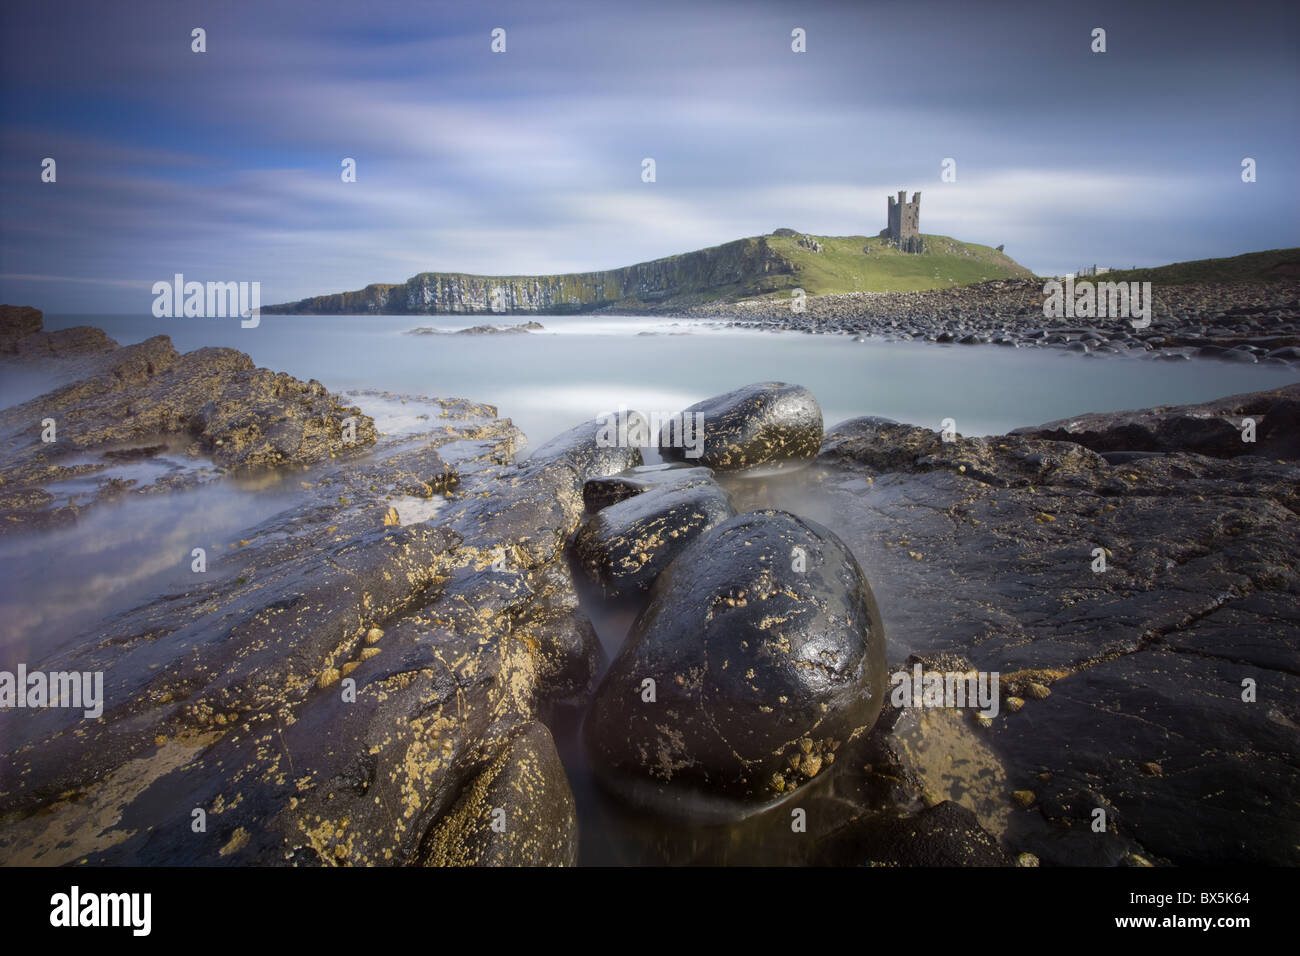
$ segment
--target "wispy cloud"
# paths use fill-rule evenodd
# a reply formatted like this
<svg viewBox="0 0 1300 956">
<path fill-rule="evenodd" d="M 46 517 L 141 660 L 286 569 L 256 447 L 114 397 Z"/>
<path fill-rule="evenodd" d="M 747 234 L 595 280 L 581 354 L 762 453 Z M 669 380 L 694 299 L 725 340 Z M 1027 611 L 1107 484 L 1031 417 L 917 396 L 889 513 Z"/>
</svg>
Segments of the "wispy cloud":
<svg viewBox="0 0 1300 956">
<path fill-rule="evenodd" d="M 0 297 L 63 311 L 144 311 L 137 276 L 260 279 L 267 302 L 403 279 L 422 270 L 517 273 L 595 271 L 789 226 L 823 234 L 873 234 L 883 225 L 885 196 L 902 188 L 922 191 L 922 230 L 997 245 L 1039 272 L 1058 272 L 1090 262 L 1137 265 L 1297 244 L 1300 201 L 1289 174 L 1300 158 L 1295 10 L 1282 4 L 1252 8 L 1249 16 L 1188 6 L 1172 21 L 1155 3 L 1100 4 L 1087 14 L 960 4 L 686 4 L 505 3 L 488 9 L 447 4 L 241 3 L 195 9 L 146 0 L 128 9 L 93 3 L 6 7 L 1 16 Z M 1085 42 L 1094 20 L 1109 24 L 1110 53 L 1094 57 Z M 1241 184 L 1236 167 L 1247 154 L 1261 164 L 1258 183 Z M 38 166 L 45 155 L 58 159 L 58 183 L 40 183 Z M 190 53 L 189 30 L 203 21 L 209 52 Z M 808 54 L 789 52 L 793 25 L 808 29 Z M 489 52 L 489 29 L 508 30 L 508 53 Z M 957 159 L 958 182 L 940 183 L 940 161 Z M 357 160 L 358 182 L 340 181 L 342 158 Z M 657 182 L 639 179 L 644 157 L 657 160 Z"/>
</svg>

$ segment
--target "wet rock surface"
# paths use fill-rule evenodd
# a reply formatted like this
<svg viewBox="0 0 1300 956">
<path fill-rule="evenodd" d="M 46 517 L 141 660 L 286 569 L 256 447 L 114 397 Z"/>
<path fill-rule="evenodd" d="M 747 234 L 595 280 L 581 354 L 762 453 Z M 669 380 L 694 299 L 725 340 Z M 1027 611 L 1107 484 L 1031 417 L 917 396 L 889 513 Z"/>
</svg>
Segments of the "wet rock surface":
<svg viewBox="0 0 1300 956">
<path fill-rule="evenodd" d="M 540 722 L 530 723 L 500 751 L 493 763 L 467 784 L 461 797 L 431 833 L 420 859 L 424 865 L 449 866 L 574 866 L 578 858 L 578 827 L 575 802 L 549 730 Z"/>
<path fill-rule="evenodd" d="M 662 571 L 697 536 L 732 516 L 734 512 L 726 492 L 709 478 L 660 486 L 610 505 L 585 520 L 574 537 L 571 547 L 575 560 L 589 581 L 608 595 L 620 595 L 649 589 Z"/>
<path fill-rule="evenodd" d="M 215 580 L 118 616 L 48 666 L 105 672 L 104 719 L 85 722 L 67 709 L 3 715 L 8 752 L 0 776 L 0 811 L 8 821 L 0 845 L 5 862 L 61 863 L 379 865 L 447 860 L 570 863 L 574 849 L 562 830 L 526 836 L 521 823 L 505 842 L 470 835 L 463 811 L 472 788 L 538 784 L 526 815 L 538 826 L 571 819 L 571 800 L 530 726 L 540 711 L 567 697 L 582 697 L 599 665 L 599 647 L 575 596 L 561 547 L 582 514 L 581 486 L 588 477 L 623 471 L 640 460 L 638 450 L 596 448 L 594 422 L 546 445 L 520 466 L 513 459 L 523 439 L 510 423 L 449 402 L 438 429 L 385 442 L 369 460 L 341 464 L 312 483 L 310 501 L 249 530 L 247 544 L 213 568 Z M 446 500 L 429 519 L 409 524 L 389 523 L 387 498 L 419 487 L 448 489 Z M 541 778 L 506 759 L 506 751 L 533 761 Z M 208 814 L 205 834 L 189 828 L 196 807 Z M 460 802 L 462 826 L 445 824 Z"/>
<path fill-rule="evenodd" d="M 824 837 L 817 861 L 820 865 L 950 866 L 957 867 L 1014 865 L 1011 857 L 979 823 L 974 813 L 954 802 L 946 800 L 903 819 L 886 816 L 861 818 Z"/>
<path fill-rule="evenodd" d="M 968 711 L 910 709 L 878 722 L 872 741 L 889 753 L 890 778 L 907 782 L 890 802 L 953 800 L 967 807 L 1008 850 L 1031 853 L 1045 864 L 1295 863 L 1300 817 L 1296 813 L 1300 741 L 1296 662 L 1300 657 L 1300 526 L 1296 521 L 1300 468 L 1295 459 L 1245 454 L 1228 459 L 1176 451 L 1114 463 L 1078 444 L 1014 435 L 944 440 L 931 430 L 861 418 L 830 429 L 817 467 L 784 490 L 772 482 L 744 505 L 782 507 L 794 496 L 812 519 L 829 521 L 860 558 L 882 608 L 894 668 L 914 653 L 940 670 L 999 672 L 1000 713 L 984 722 Z M 1277 395 L 1225 399 L 1222 407 L 1276 403 Z M 1173 407 L 1158 415 L 1177 422 L 1193 410 Z M 1104 829 L 1092 829 L 1097 809 L 1105 811 Z"/>
<path fill-rule="evenodd" d="M 677 812 L 708 813 L 694 798 L 722 796 L 757 807 L 787 795 L 832 765 L 839 747 L 873 723 L 883 697 L 884 635 L 870 589 L 853 557 L 828 529 L 786 513 L 771 511 L 739 515 L 702 534 L 659 577 L 647 604 L 599 688 L 584 728 L 588 748 L 604 782 L 639 803 L 661 803 Z"/>
<path fill-rule="evenodd" d="M 781 383 L 758 383 L 696 403 L 680 413 L 679 422 L 663 425 L 659 443 L 665 458 L 724 471 L 736 471 L 763 465 L 778 465 L 812 459 L 820 444 L 823 425 L 820 407 L 811 393 L 805 387 Z M 698 442 L 702 434 L 702 447 L 692 448 L 691 435 L 673 437 L 672 428 L 695 429 L 693 441 Z"/>
<path fill-rule="evenodd" d="M 643 466 L 639 448 L 609 447 L 591 421 L 522 456 L 523 435 L 489 405 L 424 398 L 437 420 L 337 460 L 305 425 L 294 454 L 319 458 L 300 499 L 257 524 L 195 584 L 114 615 L 31 667 L 104 673 L 103 718 L 60 707 L 0 711 L 0 864 L 567 865 L 578 859 L 577 736 L 550 732 L 585 718 L 585 742 L 610 794 L 602 813 L 627 815 L 604 843 L 582 850 L 602 862 L 917 865 L 1299 863 L 1300 806 L 1300 482 L 1295 387 L 1189 406 L 1076 418 L 985 438 L 967 438 L 866 416 L 817 431 L 816 460 L 761 480 L 703 467 Z M 59 408 L 60 438 L 81 428 L 91 463 L 156 461 L 177 440 L 197 446 L 233 435 L 229 469 L 268 458 L 276 421 L 294 427 L 337 400 L 315 384 L 281 380 L 228 349 L 178 355 L 164 337 L 79 360 L 91 374 L 40 399 Z M 690 540 L 660 572 L 657 550 L 643 549 L 653 586 L 611 668 L 570 570 L 579 527 L 604 514 L 622 529 L 649 515 Z M 28 404 L 1 412 L 6 500 L 36 510 L 58 507 L 43 483 L 86 465 L 39 457 Z M 1000 674 L 996 713 L 912 705 L 891 698 L 886 669 Z M 699 492 L 743 511 L 699 533 L 678 506 Z M 1256 417 L 1257 441 L 1240 449 L 1242 417 Z M 244 399 L 206 407 L 225 387 Z"/>
<path fill-rule="evenodd" d="M 186 460 L 211 462 L 209 474 L 191 473 L 182 480 L 197 481 L 222 473 L 311 464 L 363 450 L 377 438 L 372 419 L 328 392 L 322 384 L 255 367 L 250 357 L 233 349 L 204 348 L 180 355 L 166 336 L 156 336 L 138 344 L 113 349 L 76 368 L 85 377 L 18 405 L 0 411 L 0 532 L 69 521 L 97 498 L 129 490 L 131 484 L 105 482 L 91 500 L 70 501 L 48 489 L 64 481 L 89 478 L 124 460 L 150 459 L 165 451 Z"/>
<path fill-rule="evenodd" d="M 670 463 L 642 465 L 614 475 L 590 479 L 584 484 L 583 493 L 584 503 L 588 511 L 593 512 L 647 491 L 660 488 L 713 480 L 714 472 L 708 468 Z"/>
<path fill-rule="evenodd" d="M 1300 406 L 1300 383 L 1274 390 L 1231 396 L 1201 404 L 1083 415 L 1034 427 L 1016 429 L 1011 435 L 1075 443 L 1100 452 L 1139 452 L 1194 453 L 1223 458 L 1247 455 L 1297 458 L 1297 410 Z M 1247 428 L 1247 418 L 1255 425 L 1253 433 Z"/>
</svg>

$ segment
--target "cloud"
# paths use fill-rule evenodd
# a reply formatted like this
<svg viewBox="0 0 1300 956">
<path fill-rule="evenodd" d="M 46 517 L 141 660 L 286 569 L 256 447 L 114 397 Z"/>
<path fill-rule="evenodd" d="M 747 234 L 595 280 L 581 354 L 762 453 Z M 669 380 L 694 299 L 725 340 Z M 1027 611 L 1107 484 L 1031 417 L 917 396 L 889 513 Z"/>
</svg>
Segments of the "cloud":
<svg viewBox="0 0 1300 956">
<path fill-rule="evenodd" d="M 1095 8 L 1110 26 L 1106 59 L 1088 54 L 1081 18 L 1067 12 L 988 10 L 955 3 L 866 5 L 686 4 L 505 3 L 488 11 L 446 4 L 236 3 L 202 10 L 210 52 L 188 51 L 194 10 L 143 0 L 128 13 L 98 4 L 6 8 L 2 20 L 0 293 L 11 300 L 38 295 L 53 308 L 142 309 L 129 277 L 185 273 L 220 279 L 260 278 L 268 303 L 403 279 L 423 270 L 522 273 L 607 269 L 788 226 L 824 234 L 874 234 L 884 223 L 884 197 L 902 188 L 923 193 L 922 230 L 1007 247 L 1018 260 L 1037 271 L 1063 271 L 1091 261 L 1144 264 L 1296 244 L 1300 202 L 1287 174 L 1300 160 L 1294 49 L 1281 41 L 1297 18 L 1284 7 L 1256 9 L 1248 20 L 1189 6 L 1176 22 L 1142 2 Z M 1261 180 L 1245 192 L 1235 172 L 1244 154 L 1260 159 Z M 496 24 L 508 28 L 508 53 L 491 54 L 487 31 Z M 809 31 L 808 54 L 788 50 L 794 18 Z M 58 158 L 59 183 L 39 183 L 39 159 Z M 957 158 L 958 183 L 938 181 L 944 157 Z M 357 159 L 358 182 L 341 183 L 340 160 Z M 67 292 L 33 275 L 86 279 Z M 657 182 L 639 181 L 644 156 L 657 160 Z"/>
</svg>

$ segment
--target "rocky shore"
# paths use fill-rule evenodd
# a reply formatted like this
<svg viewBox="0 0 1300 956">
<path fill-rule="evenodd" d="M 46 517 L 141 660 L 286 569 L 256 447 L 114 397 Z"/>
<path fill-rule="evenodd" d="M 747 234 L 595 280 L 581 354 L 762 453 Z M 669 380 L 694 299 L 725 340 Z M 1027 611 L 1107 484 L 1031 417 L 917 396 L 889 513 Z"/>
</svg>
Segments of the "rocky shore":
<svg viewBox="0 0 1300 956">
<path fill-rule="evenodd" d="M 805 312 L 793 312 L 789 295 L 697 306 L 685 312 L 689 316 L 720 321 L 728 326 L 961 344 L 992 344 L 1010 347 L 1052 347 L 1094 354 L 1149 354 L 1157 358 L 1176 360 L 1200 356 L 1239 362 L 1300 365 L 1300 281 L 1285 278 L 1266 283 L 1160 285 L 1156 288 L 1150 326 L 1136 329 L 1125 319 L 1045 318 L 1042 279 L 1005 279 L 935 291 L 907 293 L 859 293 L 807 296 Z"/>
<path fill-rule="evenodd" d="M 367 448 L 377 440 L 373 421 L 313 380 L 305 383 L 285 374 L 256 368 L 247 355 L 229 348 L 204 348 L 180 355 L 165 334 L 122 348 L 100 330 L 86 327 L 51 333 L 42 331 L 40 311 L 3 306 L 0 315 L 0 348 L 7 343 L 14 360 L 44 359 L 75 380 L 42 396 L 0 411 L 0 534 L 38 525 L 67 523 L 95 502 L 133 491 L 176 489 L 217 478 L 224 474 L 314 463 Z M 103 479 L 93 492 L 61 493 L 59 484 L 94 477 L 123 462 L 157 461 L 167 456 L 197 463 L 193 469 L 171 465 L 147 488 L 134 479 Z"/>
<path fill-rule="evenodd" d="M 62 474 L 32 417 L 54 417 L 81 454 L 97 455 L 158 433 L 183 438 L 223 468 L 321 466 L 299 502 L 243 531 L 244 543 L 194 586 L 108 618 L 68 650 L 28 667 L 104 674 L 103 717 L 58 707 L 0 712 L 0 864 L 574 865 L 592 832 L 631 862 L 999 865 L 1300 863 L 1300 523 L 1300 467 L 1295 440 L 1300 385 L 1195 406 L 1095 415 L 974 439 L 867 417 L 826 427 L 813 395 L 801 386 L 763 382 L 705 401 L 705 460 L 646 466 L 639 447 L 609 447 L 589 421 L 521 457 L 524 436 L 491 407 L 447 398 L 429 427 L 389 438 L 321 386 L 260 370 L 235 351 L 208 348 L 179 357 L 165 340 L 104 351 L 90 377 L 0 414 L 6 449 L 0 491 L 33 496 Z M 1000 674 L 996 711 L 912 705 L 891 693 L 891 671 Z M 611 662 L 592 623 L 608 602 L 632 602 L 636 618 Z M 621 829 L 587 830 L 572 780 L 592 773 Z M 49 502 L 8 498 L 8 516 L 49 511 Z M 340 416 L 354 418 L 358 440 L 345 443 Z M 428 503 L 413 519 L 397 506 L 410 498 Z"/>
</svg>

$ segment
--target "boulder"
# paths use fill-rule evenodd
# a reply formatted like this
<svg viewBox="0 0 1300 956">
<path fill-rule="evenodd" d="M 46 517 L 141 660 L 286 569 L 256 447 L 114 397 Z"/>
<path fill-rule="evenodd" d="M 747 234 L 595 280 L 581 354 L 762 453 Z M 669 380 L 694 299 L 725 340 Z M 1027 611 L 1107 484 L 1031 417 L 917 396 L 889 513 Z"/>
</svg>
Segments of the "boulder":
<svg viewBox="0 0 1300 956">
<path fill-rule="evenodd" d="M 677 419 L 664 425 L 660 437 L 661 452 L 667 460 L 684 461 L 724 471 L 735 471 L 762 465 L 779 465 L 804 462 L 816 456 L 821 443 L 823 426 L 821 409 L 812 394 L 802 386 L 768 382 L 750 385 L 697 403 L 684 410 Z"/>
<path fill-rule="evenodd" d="M 600 587 L 606 595 L 613 596 L 649 589 L 661 571 L 697 536 L 732 516 L 734 510 L 725 491 L 709 479 L 698 479 L 682 484 L 668 484 L 608 506 L 587 519 L 574 536 L 572 550 L 577 563 L 592 584 Z"/>
<path fill-rule="evenodd" d="M 711 469 L 671 463 L 637 466 L 617 474 L 589 479 L 583 486 L 584 503 L 587 510 L 593 512 L 652 489 L 712 480 L 714 474 Z"/>
<path fill-rule="evenodd" d="M 852 554 L 835 535 L 820 525 L 785 512 L 763 511 L 738 515 L 703 533 L 659 576 L 646 606 L 599 688 L 584 727 L 586 745 L 601 782 L 633 802 L 700 817 L 734 815 L 771 804 L 830 768 L 841 745 L 875 722 L 885 694 L 885 636 L 870 587 Z"/>
</svg>

